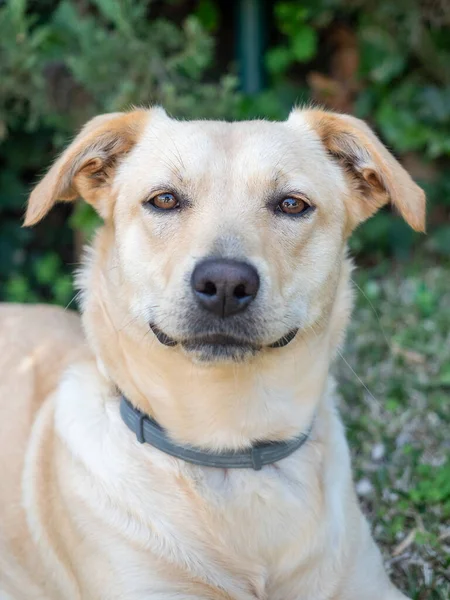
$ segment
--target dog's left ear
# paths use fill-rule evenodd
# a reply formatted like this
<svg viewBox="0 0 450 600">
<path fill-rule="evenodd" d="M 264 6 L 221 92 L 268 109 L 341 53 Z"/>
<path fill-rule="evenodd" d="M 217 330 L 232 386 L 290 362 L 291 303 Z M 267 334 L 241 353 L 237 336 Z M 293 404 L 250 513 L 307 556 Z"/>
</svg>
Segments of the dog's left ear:
<svg viewBox="0 0 450 600">
<path fill-rule="evenodd" d="M 425 194 L 422 190 L 364 122 L 354 117 L 317 110 L 306 110 L 304 111 L 294 111 L 290 118 L 295 120 L 298 114 L 312 128 L 316 131 L 329 154 L 338 161 L 345 170 L 351 184 L 351 194 L 347 200 L 351 230 L 368 218 L 384 205 L 390 202 L 414 230 L 425 232 Z"/>
<path fill-rule="evenodd" d="M 111 216 L 113 204 L 109 195 L 111 183 L 119 161 L 136 143 L 145 123 L 149 116 L 149 110 L 136 110 L 128 113 L 114 113 L 97 116 L 87 123 L 72 143 L 63 153 L 32 192 L 29 199 L 24 225 L 29 226 L 36 224 L 44 217 L 57 201 L 71 201 L 80 196 L 90 203 L 105 220 Z"/>
</svg>

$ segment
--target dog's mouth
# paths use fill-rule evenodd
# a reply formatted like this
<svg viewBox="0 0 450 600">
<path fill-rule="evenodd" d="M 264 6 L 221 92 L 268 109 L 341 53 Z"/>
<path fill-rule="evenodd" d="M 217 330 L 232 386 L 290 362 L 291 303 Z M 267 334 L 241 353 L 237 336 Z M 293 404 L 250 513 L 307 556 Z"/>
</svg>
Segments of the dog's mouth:
<svg viewBox="0 0 450 600">
<path fill-rule="evenodd" d="M 216 358 L 221 356 L 235 358 L 250 354 L 254 355 L 265 347 L 261 344 L 257 344 L 248 339 L 238 338 L 228 334 L 221 334 L 219 333 L 202 335 L 178 341 L 169 336 L 153 323 L 150 323 L 150 327 L 153 332 L 160 343 L 166 346 L 173 347 L 179 345 L 187 352 L 201 353 L 205 356 L 209 354 Z M 281 348 L 287 346 L 295 337 L 299 328 L 290 331 L 274 342 L 265 346 L 268 348 Z"/>
</svg>

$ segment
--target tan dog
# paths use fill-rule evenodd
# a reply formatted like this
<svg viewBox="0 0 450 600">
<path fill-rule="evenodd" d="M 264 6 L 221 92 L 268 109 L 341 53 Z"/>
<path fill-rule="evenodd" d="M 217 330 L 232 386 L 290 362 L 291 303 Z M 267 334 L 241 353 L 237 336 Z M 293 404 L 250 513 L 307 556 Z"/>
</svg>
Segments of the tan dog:
<svg viewBox="0 0 450 600">
<path fill-rule="evenodd" d="M 182 122 L 170 119 L 160 108 L 97 117 L 87 125 L 32 193 L 25 225 L 37 223 L 58 200 L 70 201 L 81 195 L 104 219 L 81 274 L 83 325 L 92 353 L 85 347 L 72 316 L 50 312 L 58 321 L 48 326 L 40 309 L 2 308 L 11 340 L 2 354 L 2 420 L 2 539 L 0 553 L 2 599 L 253 600 L 392 600 L 404 598 L 390 583 L 353 491 L 348 447 L 336 408 L 329 366 L 342 339 L 351 308 L 350 263 L 346 256 L 346 240 L 354 228 L 389 201 L 415 230 L 424 230 L 425 199 L 421 191 L 365 124 L 354 118 L 312 110 L 294 110 L 287 122 Z M 154 417 L 180 446 L 192 445 L 207 451 L 242 450 L 262 441 L 285 441 L 309 433 L 307 441 L 288 457 L 257 470 L 196 466 L 138 442 L 119 416 L 119 390 L 140 410 Z M 53 352 L 38 352 L 43 339 Z"/>
</svg>

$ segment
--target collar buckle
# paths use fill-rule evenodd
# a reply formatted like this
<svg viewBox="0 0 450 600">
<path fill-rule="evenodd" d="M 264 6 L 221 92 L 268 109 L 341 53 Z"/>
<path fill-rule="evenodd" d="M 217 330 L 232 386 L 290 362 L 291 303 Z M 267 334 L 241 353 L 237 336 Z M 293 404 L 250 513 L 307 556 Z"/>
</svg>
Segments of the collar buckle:
<svg viewBox="0 0 450 600">
<path fill-rule="evenodd" d="M 135 432 L 137 441 L 142 444 L 145 443 L 144 428 L 144 422 L 146 417 L 145 414 L 140 412 L 136 421 L 136 427 Z"/>
<path fill-rule="evenodd" d="M 261 470 L 262 466 L 261 452 L 259 448 L 257 446 L 253 446 L 251 449 L 251 454 L 252 466 L 255 471 L 257 471 Z"/>
</svg>

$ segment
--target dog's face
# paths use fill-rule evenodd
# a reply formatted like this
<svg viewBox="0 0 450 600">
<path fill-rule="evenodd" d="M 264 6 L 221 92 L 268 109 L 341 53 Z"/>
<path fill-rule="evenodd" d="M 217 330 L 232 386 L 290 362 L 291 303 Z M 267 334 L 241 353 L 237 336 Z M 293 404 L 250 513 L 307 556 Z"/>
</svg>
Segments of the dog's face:
<svg viewBox="0 0 450 600">
<path fill-rule="evenodd" d="M 292 341 L 297 334 L 312 328 L 327 318 L 334 298 L 346 239 L 353 228 L 386 202 L 393 201 L 408 222 L 416 229 L 423 229 L 424 199 L 421 191 L 363 123 L 351 118 L 313 111 L 295 111 L 287 122 L 180 122 L 171 119 L 158 109 L 94 118 L 55 165 L 31 197 L 26 222 L 30 224 L 40 219 L 57 199 L 71 199 L 80 194 L 93 204 L 114 230 L 114 255 L 121 282 L 119 293 L 128 315 L 144 334 L 150 330 L 162 344 L 204 362 L 245 359 L 259 352 L 269 352 Z"/>
<path fill-rule="evenodd" d="M 299 330 L 312 326 L 321 316 L 326 301 L 331 299 L 341 257 L 346 217 L 344 202 L 345 182 L 338 166 L 329 160 L 318 138 L 287 123 L 252 122 L 246 123 L 178 122 L 156 115 L 129 156 L 124 160 L 116 176 L 117 199 L 113 217 L 115 223 L 118 259 L 127 282 L 129 311 L 145 327 L 151 327 L 162 343 L 180 345 L 183 350 L 203 360 L 245 357 L 273 344 L 285 343 Z"/>
</svg>

